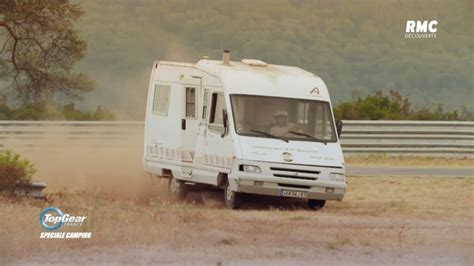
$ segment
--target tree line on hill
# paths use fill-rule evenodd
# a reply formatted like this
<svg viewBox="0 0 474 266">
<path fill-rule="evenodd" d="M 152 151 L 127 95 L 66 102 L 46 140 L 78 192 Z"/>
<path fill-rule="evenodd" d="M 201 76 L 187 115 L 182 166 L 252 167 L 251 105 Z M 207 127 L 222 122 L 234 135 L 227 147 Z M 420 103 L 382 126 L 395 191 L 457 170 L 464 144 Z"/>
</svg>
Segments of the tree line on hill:
<svg viewBox="0 0 474 266">
<path fill-rule="evenodd" d="M 465 108 L 455 109 L 456 110 L 445 111 L 442 105 L 424 106 L 413 109 L 411 101 L 407 97 L 403 97 L 398 90 L 390 90 L 390 95 L 386 95 L 380 90 L 372 94 L 365 97 L 360 97 L 357 92 L 354 92 L 351 101 L 344 101 L 337 104 L 333 109 L 335 118 L 345 120 L 444 120 L 448 121 L 461 120 L 474 120 L 474 114 Z"/>
<path fill-rule="evenodd" d="M 82 110 L 77 109 L 74 103 L 70 103 L 63 106 L 54 103 L 40 102 L 32 103 L 14 107 L 10 107 L 0 102 L 0 120 L 61 120 L 84 121 L 102 121 L 115 120 L 117 115 L 99 105 L 94 111 Z"/>
<path fill-rule="evenodd" d="M 442 105 L 425 106 L 417 108 L 413 107 L 411 102 L 407 97 L 403 97 L 397 90 L 391 90 L 390 95 L 386 95 L 380 90 L 373 94 L 363 97 L 356 92 L 354 92 L 350 101 L 344 101 L 334 105 L 333 107 L 335 119 L 350 120 L 445 120 L 449 121 L 460 120 L 474 120 L 474 113 L 470 112 L 465 108 L 445 111 Z M 99 105 L 94 111 L 80 110 L 72 102 L 63 106 L 53 103 L 40 102 L 19 106 L 15 108 L 11 108 L 0 101 L 0 120 L 55 120 L 98 121 L 115 120 L 118 116 L 113 112 L 106 109 Z"/>
</svg>

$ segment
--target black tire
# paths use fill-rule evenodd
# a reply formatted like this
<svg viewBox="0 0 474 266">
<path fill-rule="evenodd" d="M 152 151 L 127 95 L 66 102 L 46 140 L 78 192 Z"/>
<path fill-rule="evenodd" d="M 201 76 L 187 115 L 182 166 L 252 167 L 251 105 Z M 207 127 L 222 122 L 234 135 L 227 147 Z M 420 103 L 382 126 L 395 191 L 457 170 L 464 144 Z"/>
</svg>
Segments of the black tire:
<svg viewBox="0 0 474 266">
<path fill-rule="evenodd" d="M 168 189 L 172 200 L 175 201 L 184 201 L 186 198 L 187 190 L 186 186 L 184 182 L 175 178 L 171 176 L 169 179 Z"/>
<path fill-rule="evenodd" d="M 242 199 L 242 194 L 231 190 L 230 187 L 229 183 L 227 180 L 224 187 L 224 192 L 225 202 L 226 206 L 231 209 L 238 209 L 241 207 Z"/>
<path fill-rule="evenodd" d="M 318 200 L 312 199 L 308 199 L 308 207 L 311 209 L 315 210 L 319 210 L 324 207 L 324 206 L 326 202 L 325 200 Z"/>
</svg>

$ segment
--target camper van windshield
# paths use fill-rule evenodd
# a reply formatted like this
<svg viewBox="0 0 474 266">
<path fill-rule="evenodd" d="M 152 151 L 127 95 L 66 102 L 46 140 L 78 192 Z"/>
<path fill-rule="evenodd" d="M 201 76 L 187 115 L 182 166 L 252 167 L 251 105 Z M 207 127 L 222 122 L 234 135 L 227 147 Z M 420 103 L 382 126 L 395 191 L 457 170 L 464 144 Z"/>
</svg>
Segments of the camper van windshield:
<svg viewBox="0 0 474 266">
<path fill-rule="evenodd" d="M 315 141 L 327 143 L 336 141 L 335 131 L 330 106 L 328 102 L 312 100 L 248 95 L 240 95 L 232 94 L 231 99 L 236 134 L 243 135 L 261 137 L 266 137 L 271 136 L 288 140 Z"/>
</svg>

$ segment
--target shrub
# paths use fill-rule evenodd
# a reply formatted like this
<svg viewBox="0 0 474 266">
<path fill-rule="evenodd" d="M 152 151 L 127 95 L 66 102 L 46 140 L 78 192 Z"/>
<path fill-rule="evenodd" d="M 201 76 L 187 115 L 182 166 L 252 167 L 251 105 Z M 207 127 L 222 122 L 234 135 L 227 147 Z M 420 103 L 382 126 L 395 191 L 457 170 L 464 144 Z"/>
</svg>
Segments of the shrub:
<svg viewBox="0 0 474 266">
<path fill-rule="evenodd" d="M 353 101 L 342 102 L 335 106 L 334 111 L 336 119 L 355 120 L 473 120 L 474 115 L 468 111 L 466 107 L 461 108 L 461 114 L 456 110 L 448 111 L 444 111 L 442 105 L 434 105 L 431 107 L 424 106 L 418 109 L 412 108 L 410 100 L 406 97 L 403 97 L 398 91 L 392 90 L 390 92 L 390 96 L 384 95 L 382 91 L 378 91 L 372 95 L 368 95 L 364 98 L 359 97 L 357 93 L 353 95 Z"/>
<path fill-rule="evenodd" d="M 21 158 L 18 154 L 15 153 L 10 150 L 5 150 L 7 151 L 0 152 L 0 191 L 13 191 L 15 186 L 22 185 L 28 183 L 33 175 L 36 171 L 32 164 L 29 160 Z"/>
</svg>

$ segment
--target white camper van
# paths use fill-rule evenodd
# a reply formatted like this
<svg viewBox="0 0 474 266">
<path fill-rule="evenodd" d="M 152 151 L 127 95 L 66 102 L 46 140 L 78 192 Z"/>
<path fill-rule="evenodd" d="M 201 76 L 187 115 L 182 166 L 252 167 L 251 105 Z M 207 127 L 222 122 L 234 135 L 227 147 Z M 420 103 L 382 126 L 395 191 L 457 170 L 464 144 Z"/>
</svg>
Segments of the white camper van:
<svg viewBox="0 0 474 266">
<path fill-rule="evenodd" d="M 245 193 L 287 197 L 307 198 L 309 208 L 320 209 L 327 200 L 342 200 L 346 190 L 344 161 L 338 136 L 343 124 L 339 123 L 336 131 L 329 94 L 324 82 L 318 76 L 296 67 L 273 65 L 254 59 L 246 59 L 239 62 L 230 61 L 230 51 L 224 51 L 223 60 L 200 60 L 197 64 L 157 61 L 153 65 L 149 86 L 146 110 L 144 148 L 144 167 L 146 171 L 155 175 L 169 178 L 169 190 L 174 197 L 183 199 L 190 188 L 204 184 L 224 189 L 226 206 L 234 209 L 239 207 Z"/>
</svg>

